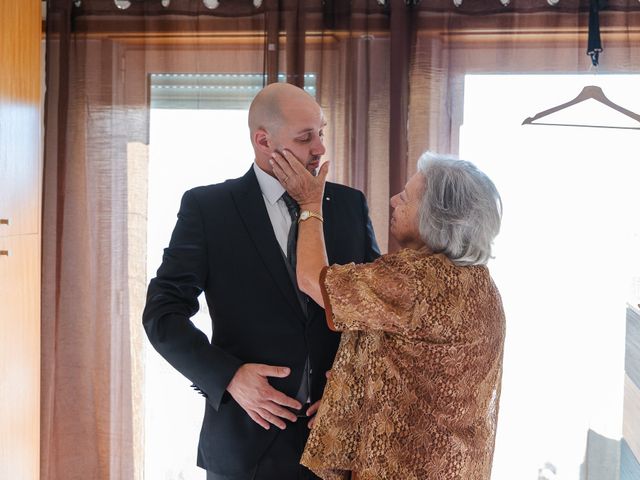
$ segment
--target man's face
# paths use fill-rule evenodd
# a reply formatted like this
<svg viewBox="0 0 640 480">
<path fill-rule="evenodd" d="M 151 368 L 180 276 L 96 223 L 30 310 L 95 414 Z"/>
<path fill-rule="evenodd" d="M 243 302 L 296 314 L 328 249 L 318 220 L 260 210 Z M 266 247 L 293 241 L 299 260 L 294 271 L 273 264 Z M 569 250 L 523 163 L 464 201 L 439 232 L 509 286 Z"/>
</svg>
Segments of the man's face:
<svg viewBox="0 0 640 480">
<path fill-rule="evenodd" d="M 324 139 L 324 128 L 326 124 L 321 108 L 315 102 L 311 101 L 291 106 L 285 106 L 282 113 L 282 120 L 280 124 L 271 135 L 271 140 L 275 149 L 279 151 L 287 149 L 304 165 L 306 169 L 315 175 L 322 156 L 326 151 L 323 143 Z"/>
</svg>

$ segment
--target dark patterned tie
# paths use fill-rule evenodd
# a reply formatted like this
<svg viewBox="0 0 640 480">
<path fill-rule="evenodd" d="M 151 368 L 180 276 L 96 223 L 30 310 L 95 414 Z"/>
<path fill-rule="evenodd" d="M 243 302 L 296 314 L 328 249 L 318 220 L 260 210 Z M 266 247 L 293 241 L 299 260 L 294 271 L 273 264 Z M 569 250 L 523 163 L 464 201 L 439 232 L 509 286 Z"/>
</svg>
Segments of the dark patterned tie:
<svg viewBox="0 0 640 480">
<path fill-rule="evenodd" d="M 286 192 L 281 196 L 286 205 L 292 221 L 287 240 L 287 257 L 288 261 L 292 267 L 294 273 L 296 270 L 296 254 L 297 238 L 298 226 L 299 206 L 295 200 Z"/>
<path fill-rule="evenodd" d="M 296 254 L 298 226 L 298 219 L 300 208 L 296 201 L 286 192 L 282 196 L 290 215 L 292 221 L 287 240 L 287 259 L 292 268 L 293 283 L 296 287 L 297 294 L 301 304 L 305 316 L 307 316 L 307 307 L 308 297 L 297 289 L 297 283 L 295 279 L 296 265 Z M 299 417 L 305 417 L 308 406 L 311 378 L 310 363 L 308 355 L 307 357 L 303 377 L 297 393 L 295 397 L 303 406 L 300 411 L 291 410 Z"/>
</svg>

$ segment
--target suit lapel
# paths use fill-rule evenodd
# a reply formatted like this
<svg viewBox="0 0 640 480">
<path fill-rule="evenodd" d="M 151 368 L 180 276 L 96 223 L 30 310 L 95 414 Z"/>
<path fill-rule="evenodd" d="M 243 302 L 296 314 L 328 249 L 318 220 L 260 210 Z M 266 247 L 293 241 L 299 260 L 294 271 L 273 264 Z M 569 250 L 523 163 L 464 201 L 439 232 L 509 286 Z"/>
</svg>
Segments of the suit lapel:
<svg viewBox="0 0 640 480">
<path fill-rule="evenodd" d="M 332 262 L 334 249 L 335 229 L 335 217 L 334 213 L 336 207 L 334 198 L 332 194 L 331 184 L 325 184 L 325 190 L 323 198 L 323 216 L 325 220 L 323 225 L 323 229 L 328 260 L 330 265 Z"/>
<path fill-rule="evenodd" d="M 232 190 L 232 196 L 245 226 L 267 269 L 270 273 L 275 283 L 281 291 L 296 314 L 305 317 L 293 286 L 279 245 L 276 238 L 265 206 L 264 200 L 252 166 L 249 171 L 239 180 L 237 188 Z"/>
</svg>

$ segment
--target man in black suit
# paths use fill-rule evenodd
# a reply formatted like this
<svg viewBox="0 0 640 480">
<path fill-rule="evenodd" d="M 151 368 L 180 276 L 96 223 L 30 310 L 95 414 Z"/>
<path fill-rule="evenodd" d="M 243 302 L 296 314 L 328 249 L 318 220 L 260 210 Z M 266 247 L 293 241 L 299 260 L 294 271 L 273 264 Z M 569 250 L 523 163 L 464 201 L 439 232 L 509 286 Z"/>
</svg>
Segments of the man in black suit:
<svg viewBox="0 0 640 480">
<path fill-rule="evenodd" d="M 314 174 L 325 151 L 323 143 L 324 116 L 318 103 L 302 89 L 288 84 L 276 83 L 264 88 L 253 101 L 249 113 L 249 126 L 256 163 L 243 177 L 215 185 L 195 188 L 184 193 L 176 225 L 156 277 L 150 283 L 142 322 L 155 349 L 194 384 L 207 400 L 198 451 L 198 465 L 207 470 L 207 480 L 285 480 L 318 478 L 298 463 L 308 435 L 308 424 L 317 410 L 340 337 L 327 328 L 323 310 L 298 290 L 295 278 L 295 236 L 298 221 L 305 221 L 309 213 L 301 212 L 273 175 L 269 160 L 274 151 L 287 149 Z M 379 254 L 363 193 L 347 187 L 327 182 L 323 201 L 324 230 L 329 263 L 370 262 Z M 189 320 L 198 310 L 197 296 L 204 291 L 214 327 L 211 341 Z"/>
</svg>

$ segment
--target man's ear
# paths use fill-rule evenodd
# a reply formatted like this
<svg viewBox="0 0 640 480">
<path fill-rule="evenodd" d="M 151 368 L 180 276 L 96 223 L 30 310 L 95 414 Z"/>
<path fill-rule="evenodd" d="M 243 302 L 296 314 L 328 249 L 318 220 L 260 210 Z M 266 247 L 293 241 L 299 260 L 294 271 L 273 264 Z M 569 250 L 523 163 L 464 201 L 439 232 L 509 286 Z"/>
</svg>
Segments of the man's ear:
<svg viewBox="0 0 640 480">
<path fill-rule="evenodd" d="M 273 151 L 272 144 L 269 133 L 263 129 L 257 129 L 254 134 L 254 142 L 258 150 L 267 155 L 270 155 Z"/>
</svg>

